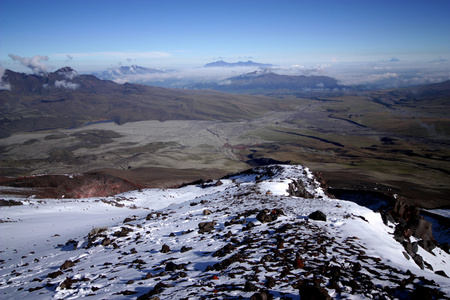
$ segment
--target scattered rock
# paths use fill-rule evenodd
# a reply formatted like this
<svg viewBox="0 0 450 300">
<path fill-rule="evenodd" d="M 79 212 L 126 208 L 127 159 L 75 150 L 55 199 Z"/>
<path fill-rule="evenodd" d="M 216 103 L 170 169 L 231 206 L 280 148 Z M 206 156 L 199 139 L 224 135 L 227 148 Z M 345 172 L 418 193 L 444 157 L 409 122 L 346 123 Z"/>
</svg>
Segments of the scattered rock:
<svg viewBox="0 0 450 300">
<path fill-rule="evenodd" d="M 121 230 L 119 231 L 114 232 L 113 236 L 120 237 L 125 237 L 130 233 L 134 231 L 132 228 L 126 227 L 121 227 Z"/>
<path fill-rule="evenodd" d="M 15 206 L 22 205 L 24 204 L 20 201 L 12 200 L 8 200 L 0 199 L 0 206 Z"/>
<path fill-rule="evenodd" d="M 60 289 L 70 289 L 72 288 L 72 284 L 76 283 L 77 282 L 79 281 L 77 279 L 73 279 L 73 278 L 68 277 L 59 285 Z"/>
<path fill-rule="evenodd" d="M 230 265 L 235 262 L 241 262 L 245 261 L 245 256 L 239 253 L 237 253 L 226 259 L 221 262 L 214 264 L 213 268 L 217 271 L 218 271 L 222 270 L 226 268 Z"/>
<path fill-rule="evenodd" d="M 269 289 L 275 286 L 276 283 L 274 278 L 272 277 L 266 277 L 265 287 L 269 288 Z"/>
<path fill-rule="evenodd" d="M 61 270 L 65 270 L 74 266 L 76 264 L 70 260 L 66 260 L 60 268 Z"/>
<path fill-rule="evenodd" d="M 182 246 L 180 250 L 182 253 L 189 251 L 193 249 L 192 247 Z"/>
<path fill-rule="evenodd" d="M 125 296 L 132 295 L 139 293 L 135 291 L 125 290 L 126 291 L 122 291 L 116 294 L 117 295 L 127 295 Z"/>
<path fill-rule="evenodd" d="M 269 292 L 264 290 L 254 294 L 250 297 L 250 300 L 271 300 L 273 299 L 273 295 L 269 294 Z"/>
<path fill-rule="evenodd" d="M 304 267 L 304 262 L 302 258 L 298 257 L 294 260 L 293 266 L 295 267 L 293 268 L 299 269 L 303 269 Z"/>
<path fill-rule="evenodd" d="M 445 277 L 449 278 L 449 276 L 442 270 L 437 270 L 439 271 L 435 271 L 435 274 Z"/>
<path fill-rule="evenodd" d="M 104 246 L 109 246 L 112 242 L 110 238 L 106 238 L 102 240 L 101 245 Z"/>
<path fill-rule="evenodd" d="M 235 248 L 232 244 L 229 243 L 223 247 L 215 252 L 214 252 L 212 256 L 215 257 L 222 257 L 232 252 Z"/>
<path fill-rule="evenodd" d="M 54 279 L 55 278 L 59 276 L 65 274 L 60 270 L 53 272 L 48 274 L 47 277 L 48 278 Z"/>
<path fill-rule="evenodd" d="M 299 287 L 299 292 L 301 300 L 331 300 L 331 298 L 328 293 L 326 289 L 317 285 L 314 285 L 306 284 Z"/>
<path fill-rule="evenodd" d="M 298 180 L 294 180 L 289 184 L 288 191 L 289 195 L 297 197 L 306 198 L 314 198 L 314 195 L 309 192 L 306 188 L 304 182 L 300 179 Z"/>
<path fill-rule="evenodd" d="M 249 292 L 256 291 L 258 290 L 257 286 L 249 281 L 246 281 L 244 288 L 244 291 Z"/>
<path fill-rule="evenodd" d="M 424 267 L 424 263 L 423 259 L 421 255 L 415 255 L 413 258 L 414 261 L 423 271 Z"/>
<path fill-rule="evenodd" d="M 170 247 L 168 245 L 164 244 L 161 249 L 160 252 L 163 253 L 167 253 L 171 251 Z"/>
<path fill-rule="evenodd" d="M 199 229 L 199 233 L 207 233 L 212 231 L 213 229 L 214 231 L 214 227 L 217 223 L 214 221 L 210 221 L 212 222 L 202 222 L 198 224 Z"/>
<path fill-rule="evenodd" d="M 247 223 L 247 225 L 245 227 L 244 226 L 242 230 L 245 231 L 247 231 L 256 226 L 255 225 L 253 222 L 251 222 Z"/>
<path fill-rule="evenodd" d="M 277 220 L 278 216 L 283 214 L 282 210 L 278 209 L 268 210 L 269 209 L 264 209 L 258 213 L 256 217 L 259 222 L 264 223 L 271 222 Z"/>
<path fill-rule="evenodd" d="M 327 220 L 326 215 L 322 212 L 318 210 L 314 212 L 309 215 L 308 218 L 313 220 L 320 221 L 325 221 Z"/>
<path fill-rule="evenodd" d="M 167 272 L 171 272 L 176 270 L 178 269 L 178 265 L 170 261 L 170 262 L 167 263 L 165 267 L 165 271 Z"/>
</svg>

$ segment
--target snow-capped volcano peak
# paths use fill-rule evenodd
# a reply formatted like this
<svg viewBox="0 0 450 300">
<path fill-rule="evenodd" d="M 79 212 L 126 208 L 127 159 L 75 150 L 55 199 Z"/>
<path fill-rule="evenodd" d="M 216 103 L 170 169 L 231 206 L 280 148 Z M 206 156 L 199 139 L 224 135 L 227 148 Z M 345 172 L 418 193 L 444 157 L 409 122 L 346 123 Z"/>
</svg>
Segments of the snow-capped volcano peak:
<svg viewBox="0 0 450 300">
<path fill-rule="evenodd" d="M 94 299 L 123 299 L 131 296 L 140 299 L 231 299 L 256 297 L 277 299 L 319 297 L 323 298 L 384 299 L 421 297 L 425 293 L 437 298 L 450 297 L 450 280 L 443 275 L 450 274 L 450 255 L 437 247 L 429 253 L 420 247 L 413 249 L 427 263 L 423 271 L 418 264 L 406 254 L 405 248 L 393 238 L 394 224 L 385 225 L 380 214 L 352 202 L 329 198 L 309 169 L 299 166 L 272 165 L 229 175 L 218 181 L 171 190 L 149 189 L 121 194 L 113 197 L 78 200 L 73 199 L 37 201 L 27 199 L 22 206 L 2 207 L 2 256 L 0 290 L 4 298 L 67 299 L 89 296 Z"/>
<path fill-rule="evenodd" d="M 54 72 L 57 74 L 62 75 L 67 79 L 71 79 L 70 80 L 78 76 L 78 74 L 75 70 L 68 66 L 61 68 Z"/>
</svg>

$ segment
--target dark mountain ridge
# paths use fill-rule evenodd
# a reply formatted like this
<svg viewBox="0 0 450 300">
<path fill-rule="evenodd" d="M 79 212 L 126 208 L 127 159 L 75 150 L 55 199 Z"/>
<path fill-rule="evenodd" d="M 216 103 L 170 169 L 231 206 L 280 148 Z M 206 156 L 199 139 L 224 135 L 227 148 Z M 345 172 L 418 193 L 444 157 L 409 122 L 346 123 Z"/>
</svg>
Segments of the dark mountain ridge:
<svg viewBox="0 0 450 300">
<path fill-rule="evenodd" d="M 43 130 L 59 128 L 76 127 L 94 121 L 111 120 L 119 124 L 133 121 L 152 120 L 219 120 L 226 121 L 253 118 L 271 110 L 279 110 L 287 105 L 287 101 L 280 101 L 274 102 L 272 98 L 262 97 L 229 95 L 213 91 L 196 91 L 162 88 L 138 84 L 118 84 L 108 80 L 102 80 L 92 75 L 78 75 L 70 66 L 51 73 L 39 75 L 32 75 L 6 70 L 2 79 L 11 85 L 11 90 L 0 90 L 0 137 L 5 137 L 15 132 Z"/>
<path fill-rule="evenodd" d="M 275 65 L 269 64 L 259 63 L 249 60 L 246 62 L 240 61 L 235 63 L 231 63 L 230 63 L 222 60 L 214 62 L 205 64 L 204 67 L 271 67 Z"/>
<path fill-rule="evenodd" d="M 86 91 L 94 93 L 112 91 L 117 87 L 116 83 L 106 80 L 102 80 L 92 75 L 79 75 L 76 71 L 69 67 L 65 67 L 53 72 L 39 75 L 33 74 L 19 73 L 6 69 L 2 80 L 11 84 L 11 92 L 22 95 L 48 95 L 59 89 L 75 90 L 79 88 L 86 92 Z"/>
</svg>

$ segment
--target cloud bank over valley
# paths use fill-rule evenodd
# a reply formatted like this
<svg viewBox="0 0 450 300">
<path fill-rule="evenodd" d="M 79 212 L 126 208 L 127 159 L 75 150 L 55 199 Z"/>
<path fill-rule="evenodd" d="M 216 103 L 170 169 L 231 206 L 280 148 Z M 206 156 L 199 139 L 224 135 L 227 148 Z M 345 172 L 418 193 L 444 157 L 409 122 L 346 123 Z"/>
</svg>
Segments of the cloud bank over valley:
<svg viewBox="0 0 450 300">
<path fill-rule="evenodd" d="M 188 88 L 199 83 L 214 83 L 222 85 L 230 84 L 229 78 L 255 72 L 272 72 L 279 75 L 302 76 L 328 76 L 337 79 L 341 85 L 350 86 L 364 86 L 370 88 L 394 88 L 442 82 L 450 79 L 450 65 L 449 61 L 417 63 L 387 61 L 387 62 L 353 63 L 320 64 L 312 65 L 281 65 L 270 67 L 200 67 L 177 69 L 158 69 L 158 72 L 123 74 L 114 71 L 118 70 L 124 66 L 112 67 L 108 70 L 110 74 L 114 73 L 114 76 L 104 77 L 100 71 L 92 73 L 102 79 L 112 80 L 117 83 L 137 83 L 176 88 Z"/>
</svg>

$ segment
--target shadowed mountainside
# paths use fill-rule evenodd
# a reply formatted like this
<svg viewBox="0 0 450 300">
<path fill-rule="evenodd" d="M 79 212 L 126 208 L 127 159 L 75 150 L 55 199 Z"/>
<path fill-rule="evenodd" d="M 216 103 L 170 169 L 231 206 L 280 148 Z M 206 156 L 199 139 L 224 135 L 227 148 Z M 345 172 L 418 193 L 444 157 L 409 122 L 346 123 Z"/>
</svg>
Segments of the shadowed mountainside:
<svg viewBox="0 0 450 300">
<path fill-rule="evenodd" d="M 270 98 L 262 96 L 246 96 L 230 95 L 212 91 L 197 91 L 168 89 L 135 84 L 117 84 L 111 81 L 101 80 L 91 75 L 78 75 L 73 69 L 66 67 L 55 72 L 43 75 L 29 75 L 6 70 L 2 80 L 11 84 L 11 90 L 0 90 L 0 108 L 2 112 L 0 120 L 0 137 L 5 137 L 15 132 L 43 130 L 61 128 L 78 127 L 90 122 L 111 120 L 120 125 L 129 122 L 145 120 L 219 120 L 226 121 L 253 118 L 271 110 L 280 110 L 288 108 L 287 101 L 274 101 Z"/>
<path fill-rule="evenodd" d="M 330 90 L 343 88 L 336 79 L 326 76 L 308 76 L 302 75 L 298 76 L 284 75 L 280 75 L 267 70 L 265 71 L 257 71 L 229 78 L 219 83 L 207 83 L 194 85 L 193 88 L 202 89 L 212 89 L 225 92 L 243 94 L 285 94 L 315 90 Z"/>
</svg>

